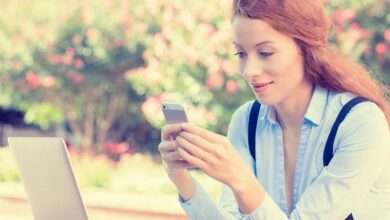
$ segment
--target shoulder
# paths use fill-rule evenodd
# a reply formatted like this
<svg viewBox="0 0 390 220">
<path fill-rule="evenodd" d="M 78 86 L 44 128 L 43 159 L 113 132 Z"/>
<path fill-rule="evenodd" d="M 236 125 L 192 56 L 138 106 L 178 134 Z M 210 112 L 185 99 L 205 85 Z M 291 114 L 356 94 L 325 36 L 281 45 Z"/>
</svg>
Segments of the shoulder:
<svg viewBox="0 0 390 220">
<path fill-rule="evenodd" d="M 240 136 L 244 137 L 247 131 L 247 127 L 248 123 L 249 115 L 250 110 L 253 104 L 253 99 L 252 101 L 248 101 L 235 110 L 235 111 L 232 116 L 229 126 L 228 132 L 228 136 L 232 138 L 234 136 Z"/>
<path fill-rule="evenodd" d="M 360 121 L 380 121 L 387 125 L 387 122 L 384 114 L 380 107 L 374 103 L 370 101 L 366 101 L 358 104 L 351 108 L 351 109 L 346 117 L 346 121 L 353 119 L 359 119 L 354 123 L 358 123 Z M 329 92 L 328 105 L 328 110 L 334 112 L 338 115 L 342 108 L 351 100 L 357 96 L 351 93 L 343 93 Z"/>
<path fill-rule="evenodd" d="M 355 142 L 361 142 L 370 145 L 369 143 L 375 143 L 384 147 L 390 144 L 390 135 L 388 123 L 384 114 L 380 107 L 371 101 L 365 101 L 356 105 L 350 110 L 341 124 L 337 133 L 338 141 L 340 144 L 344 142 L 352 143 Z M 343 106 L 344 106 L 352 99 L 357 96 L 350 93 L 330 93 L 329 101 L 329 110 L 334 112 L 336 117 L 340 112 Z"/>
<path fill-rule="evenodd" d="M 249 117 L 250 112 L 254 102 L 254 100 L 250 100 L 252 101 L 248 101 L 235 110 L 235 111 L 232 116 L 231 120 L 231 124 L 238 124 L 236 123 L 243 125 L 248 123 Z"/>
</svg>

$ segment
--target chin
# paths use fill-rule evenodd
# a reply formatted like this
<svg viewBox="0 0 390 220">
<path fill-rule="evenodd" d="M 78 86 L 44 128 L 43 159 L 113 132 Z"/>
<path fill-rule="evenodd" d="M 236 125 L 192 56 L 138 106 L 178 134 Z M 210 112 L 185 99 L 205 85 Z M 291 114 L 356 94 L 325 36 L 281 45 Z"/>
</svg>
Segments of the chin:
<svg viewBox="0 0 390 220">
<path fill-rule="evenodd" d="M 274 104 L 278 103 L 278 100 L 273 96 L 267 96 L 259 95 L 255 94 L 257 100 L 263 105 L 271 106 L 276 105 Z"/>
</svg>

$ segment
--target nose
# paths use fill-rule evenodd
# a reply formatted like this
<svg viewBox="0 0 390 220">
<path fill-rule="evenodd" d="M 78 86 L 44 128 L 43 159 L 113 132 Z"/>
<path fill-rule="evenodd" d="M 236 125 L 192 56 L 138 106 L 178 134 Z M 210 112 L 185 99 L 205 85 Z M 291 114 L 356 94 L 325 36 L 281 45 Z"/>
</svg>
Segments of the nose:
<svg viewBox="0 0 390 220">
<path fill-rule="evenodd" d="M 243 67 L 243 74 L 244 78 L 248 80 L 261 74 L 262 72 L 262 68 L 260 64 L 256 59 L 250 58 L 248 56 L 248 58 Z"/>
</svg>

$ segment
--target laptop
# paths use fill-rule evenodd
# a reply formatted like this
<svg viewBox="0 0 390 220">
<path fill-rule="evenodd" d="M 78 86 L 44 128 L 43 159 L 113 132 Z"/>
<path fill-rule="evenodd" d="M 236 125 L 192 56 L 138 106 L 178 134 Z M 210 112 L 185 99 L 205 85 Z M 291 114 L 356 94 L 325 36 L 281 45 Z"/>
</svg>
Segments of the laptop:
<svg viewBox="0 0 390 220">
<path fill-rule="evenodd" d="M 89 220 L 71 167 L 65 143 L 62 138 L 54 137 L 10 137 L 8 140 L 10 148 L 16 160 L 22 182 L 35 220 Z"/>
</svg>

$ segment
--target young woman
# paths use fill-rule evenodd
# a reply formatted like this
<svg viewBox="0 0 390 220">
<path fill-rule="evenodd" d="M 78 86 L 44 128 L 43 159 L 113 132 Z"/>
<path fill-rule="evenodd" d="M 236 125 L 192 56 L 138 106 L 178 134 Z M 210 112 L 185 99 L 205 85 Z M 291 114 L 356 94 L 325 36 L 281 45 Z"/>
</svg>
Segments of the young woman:
<svg viewBox="0 0 390 220">
<path fill-rule="evenodd" d="M 227 137 L 216 134 L 189 123 L 168 125 L 162 129 L 162 140 L 159 147 L 168 175 L 177 188 L 180 195 L 180 203 L 191 219 L 267 219 L 271 220 L 286 219 L 321 219 L 326 220 L 351 219 L 390 219 L 390 136 L 389 132 L 390 112 L 378 86 L 363 67 L 348 60 L 327 46 L 329 24 L 320 0 L 234 0 L 232 24 L 234 44 L 240 64 L 240 72 L 247 81 L 261 105 L 257 122 L 255 159 L 251 156 L 248 144 L 248 130 L 249 116 L 253 102 L 249 102 L 240 107 L 233 115 Z M 333 142 L 334 156 L 326 167 L 323 163 L 324 149 L 333 125 L 340 111 L 346 103 L 356 96 L 364 97 L 368 101 L 357 104 L 348 113 L 340 125 Z M 192 178 L 187 169 L 195 166 L 223 184 L 222 197 L 219 205 L 215 204 L 201 186 Z M 181 133 L 174 141 L 170 135 L 175 132 Z"/>
</svg>

